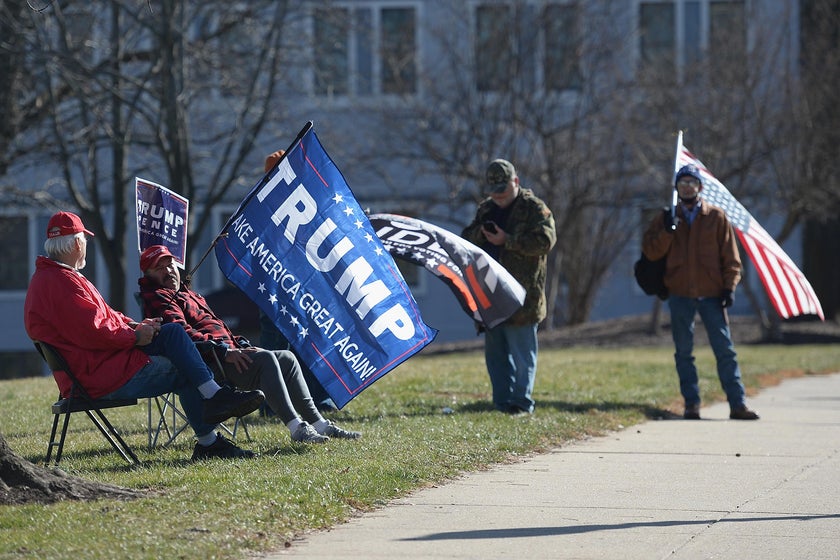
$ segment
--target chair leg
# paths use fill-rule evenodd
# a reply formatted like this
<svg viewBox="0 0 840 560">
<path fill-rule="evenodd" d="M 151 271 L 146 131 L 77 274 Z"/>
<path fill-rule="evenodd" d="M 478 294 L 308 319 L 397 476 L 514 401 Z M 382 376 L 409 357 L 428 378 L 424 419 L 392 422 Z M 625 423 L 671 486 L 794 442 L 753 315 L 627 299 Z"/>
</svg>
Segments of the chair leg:
<svg viewBox="0 0 840 560">
<path fill-rule="evenodd" d="M 119 433 L 100 410 L 93 410 L 95 411 L 85 410 L 88 416 L 115 450 L 130 464 L 137 465 L 140 461 L 127 443 L 123 439 Z M 94 416 L 93 412 L 97 413 Z"/>
<path fill-rule="evenodd" d="M 166 431 L 167 440 L 161 445 L 165 448 L 170 445 L 189 425 L 188 419 L 183 412 L 179 409 L 174 401 L 174 394 L 170 394 L 148 398 L 148 444 L 150 452 L 156 446 L 161 432 Z M 236 419 L 232 430 L 223 423 L 219 423 L 219 428 L 235 439 L 240 425 L 245 433 L 248 442 L 252 440 L 244 417 Z M 155 404 L 158 412 L 158 419 L 157 428 L 153 427 L 152 412 L 152 400 Z M 172 415 L 171 424 L 165 417 L 170 411 Z M 179 419 L 184 423 L 178 426 Z"/>
<path fill-rule="evenodd" d="M 171 393 L 148 398 L 147 404 L 148 408 L 148 447 L 150 451 L 156 446 L 161 435 L 164 431 L 166 435 L 166 440 L 162 445 L 164 448 L 168 446 L 189 426 L 189 422 L 185 414 L 178 407 L 175 401 L 175 393 Z M 156 428 L 153 423 L 152 402 L 157 409 L 158 418 Z M 171 419 L 166 418 L 171 413 Z M 179 419 L 182 423 L 179 426 Z"/>
<path fill-rule="evenodd" d="M 155 434 L 153 441 L 152 416 L 152 399 L 150 396 L 147 400 L 147 425 L 148 429 L 147 434 L 147 447 L 150 452 L 153 448 L 157 438 L 157 434 Z"/>
<path fill-rule="evenodd" d="M 148 400 L 148 447 L 150 451 L 156 446 L 161 432 L 165 430 L 167 437 L 171 440 L 172 436 L 165 414 L 166 414 L 167 404 L 161 405 L 160 400 L 162 398 L 167 402 L 165 397 L 150 397 Z M 158 418 L 157 427 L 153 429 L 152 418 L 152 401 L 158 410 Z"/>
<path fill-rule="evenodd" d="M 60 414 L 54 414 L 54 418 L 52 426 L 48 448 L 45 460 L 45 466 L 49 466 L 52 453 L 54 447 L 59 447 L 55 463 L 57 466 L 60 459 L 61 449 L 64 440 L 63 436 L 66 432 L 67 423 L 65 422 L 60 443 L 56 441 L 56 434 L 60 417 Z"/>
<path fill-rule="evenodd" d="M 171 430 L 168 423 L 164 420 L 164 424 L 166 424 L 166 429 L 168 438 L 163 447 L 169 446 L 177 437 L 182 432 L 189 426 L 189 422 L 185 414 L 178 407 L 175 401 L 175 393 L 170 393 L 156 398 L 163 400 L 163 405 L 161 409 L 161 417 L 163 418 L 167 411 L 170 411 L 172 415 L 171 422 Z M 179 417 L 182 423 L 179 427 L 178 423 Z"/>
<path fill-rule="evenodd" d="M 236 434 L 240 425 L 245 433 L 246 439 L 248 442 L 252 442 L 251 437 L 248 431 L 247 423 L 244 417 L 238 417 L 235 422 L 233 430 L 231 433 L 232 438 L 234 439 L 236 438 Z"/>
<path fill-rule="evenodd" d="M 64 443 L 65 443 L 66 435 L 68 429 L 70 417 L 70 413 L 65 413 L 63 425 L 60 438 L 57 449 L 55 460 L 55 465 L 58 465 L 62 456 Z"/>
<path fill-rule="evenodd" d="M 169 446 L 173 442 L 174 442 L 178 435 L 184 431 L 190 424 L 184 423 L 173 431 L 171 436 L 163 445 L 164 448 Z M 186 421 L 185 417 L 182 418 Z M 180 411 L 177 412 L 180 414 Z"/>
</svg>

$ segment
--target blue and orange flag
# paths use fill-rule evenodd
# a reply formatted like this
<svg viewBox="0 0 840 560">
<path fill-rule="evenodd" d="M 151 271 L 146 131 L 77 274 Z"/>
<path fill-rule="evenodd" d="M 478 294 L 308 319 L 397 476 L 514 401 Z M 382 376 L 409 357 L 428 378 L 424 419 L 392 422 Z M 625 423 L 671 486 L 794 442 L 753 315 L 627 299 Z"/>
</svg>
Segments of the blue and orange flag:
<svg viewBox="0 0 840 560">
<path fill-rule="evenodd" d="M 416 303 L 394 261 L 377 236 L 342 175 L 319 142 L 310 121 L 282 157 L 254 187 L 224 227 L 214 248 L 220 270 L 267 314 L 314 374 L 339 408 L 433 340 L 438 332 L 424 323 Z"/>
</svg>

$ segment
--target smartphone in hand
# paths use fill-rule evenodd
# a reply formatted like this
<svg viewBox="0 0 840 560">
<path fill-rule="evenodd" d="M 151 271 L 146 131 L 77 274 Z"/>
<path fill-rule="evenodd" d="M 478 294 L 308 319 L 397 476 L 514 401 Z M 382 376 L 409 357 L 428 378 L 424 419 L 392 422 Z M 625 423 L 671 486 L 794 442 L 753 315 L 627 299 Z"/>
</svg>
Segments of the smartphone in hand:
<svg viewBox="0 0 840 560">
<path fill-rule="evenodd" d="M 492 233 L 497 233 L 497 227 L 494 222 L 487 220 L 489 221 L 484 221 L 482 225 L 482 228 Z"/>
</svg>

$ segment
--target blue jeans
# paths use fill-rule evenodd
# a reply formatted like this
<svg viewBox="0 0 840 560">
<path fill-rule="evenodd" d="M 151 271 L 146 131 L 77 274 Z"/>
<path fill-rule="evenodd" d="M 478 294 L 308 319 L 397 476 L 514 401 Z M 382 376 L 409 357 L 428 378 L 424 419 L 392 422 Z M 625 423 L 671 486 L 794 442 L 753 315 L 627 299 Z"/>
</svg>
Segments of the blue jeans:
<svg viewBox="0 0 840 560">
<path fill-rule="evenodd" d="M 202 423 L 203 399 L 196 387 L 212 379 L 213 375 L 201 358 L 194 343 L 179 324 L 171 323 L 162 325 L 159 333 L 150 344 L 138 348 L 150 356 L 151 362 L 142 368 L 124 385 L 104 397 L 113 399 L 154 397 L 171 392 L 176 393 L 179 397 L 183 411 L 196 435 L 200 437 L 213 431 L 216 426 Z"/>
<path fill-rule="evenodd" d="M 700 397 L 698 377 L 693 354 L 694 340 L 695 315 L 699 313 L 706 330 L 712 350 L 716 359 L 718 376 L 731 408 L 737 408 L 744 405 L 745 392 L 727 320 L 719 298 L 691 298 L 676 296 L 670 296 L 668 301 L 670 309 L 672 334 L 675 346 L 675 362 L 680 384 L 680 389 L 686 406 L 700 405 Z"/>
<path fill-rule="evenodd" d="M 497 410 L 508 411 L 512 406 L 529 412 L 533 412 L 535 403 L 531 396 L 534 384 L 537 365 L 537 324 L 518 326 L 508 325 L 504 324 L 485 330 L 485 356 L 486 366 L 491 380 L 493 404 Z"/>
</svg>

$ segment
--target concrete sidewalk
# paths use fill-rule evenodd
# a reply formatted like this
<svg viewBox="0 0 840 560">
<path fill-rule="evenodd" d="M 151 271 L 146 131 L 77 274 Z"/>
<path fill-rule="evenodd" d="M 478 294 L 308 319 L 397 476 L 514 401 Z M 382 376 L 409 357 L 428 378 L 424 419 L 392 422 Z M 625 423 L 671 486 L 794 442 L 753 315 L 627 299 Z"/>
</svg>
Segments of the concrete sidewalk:
<svg viewBox="0 0 840 560">
<path fill-rule="evenodd" d="M 444 486 L 423 490 L 329 531 L 308 535 L 271 558 L 342 559 L 490 559 L 494 558 L 631 559 L 840 559 L 840 374 L 792 379 L 748 401 L 762 415 L 758 422 L 729 421 L 727 404 L 716 404 L 702 410 L 703 421 L 652 421 L 603 437 L 569 445 L 522 462 L 463 477 Z"/>
</svg>

